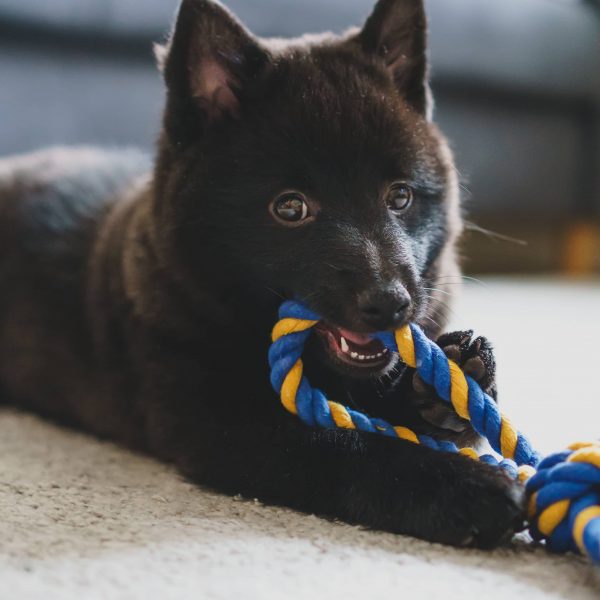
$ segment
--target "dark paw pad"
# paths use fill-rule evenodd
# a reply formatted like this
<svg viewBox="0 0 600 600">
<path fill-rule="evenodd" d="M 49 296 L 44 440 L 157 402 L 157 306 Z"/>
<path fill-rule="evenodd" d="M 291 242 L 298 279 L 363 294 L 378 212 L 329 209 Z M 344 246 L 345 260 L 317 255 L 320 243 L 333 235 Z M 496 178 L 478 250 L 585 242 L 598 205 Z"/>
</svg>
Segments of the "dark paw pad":
<svg viewBox="0 0 600 600">
<path fill-rule="evenodd" d="M 496 366 L 492 346 L 486 338 L 480 337 L 473 340 L 473 331 L 463 331 L 446 334 L 440 337 L 437 342 L 448 358 L 458 364 L 464 371 L 468 375 L 478 382 L 482 389 L 496 400 L 497 395 L 495 382 Z M 469 422 L 458 417 L 450 405 L 438 397 L 433 388 L 425 383 L 416 372 L 412 381 L 413 389 L 415 393 L 414 402 L 423 420 L 437 429 L 456 434 L 472 434 Z"/>
<path fill-rule="evenodd" d="M 473 341 L 473 331 L 451 333 L 443 335 L 436 341 L 447 357 L 457 363 L 464 371 L 468 375 L 478 382 L 482 389 L 495 398 L 496 394 L 495 384 L 496 370 L 496 364 L 491 343 L 484 337 L 478 337 Z"/>
</svg>

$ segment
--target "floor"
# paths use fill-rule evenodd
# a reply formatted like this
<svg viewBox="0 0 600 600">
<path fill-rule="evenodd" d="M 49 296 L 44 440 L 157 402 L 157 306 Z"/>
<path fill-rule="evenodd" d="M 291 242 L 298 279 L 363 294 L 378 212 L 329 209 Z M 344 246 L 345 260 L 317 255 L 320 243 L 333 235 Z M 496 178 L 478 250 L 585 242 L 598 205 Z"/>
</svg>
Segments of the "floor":
<svg viewBox="0 0 600 600">
<path fill-rule="evenodd" d="M 369 598 L 387 596 L 451 600 L 468 597 L 584 600 L 600 598 L 600 571 L 578 556 L 553 556 L 518 539 L 509 547 L 493 552 L 450 549 L 399 536 L 368 532 L 352 527 L 202 491 L 181 480 L 172 468 L 87 437 L 51 426 L 32 416 L 0 411 L 0 599 L 188 599 L 232 599 Z M 600 430 L 600 393 L 590 385 L 600 365 L 600 283 L 578 283 L 487 280 L 469 285 L 455 311 L 456 328 L 472 327 L 495 341 L 500 367 L 500 390 L 503 407 L 543 451 L 556 449 L 573 440 L 597 437 Z"/>
</svg>

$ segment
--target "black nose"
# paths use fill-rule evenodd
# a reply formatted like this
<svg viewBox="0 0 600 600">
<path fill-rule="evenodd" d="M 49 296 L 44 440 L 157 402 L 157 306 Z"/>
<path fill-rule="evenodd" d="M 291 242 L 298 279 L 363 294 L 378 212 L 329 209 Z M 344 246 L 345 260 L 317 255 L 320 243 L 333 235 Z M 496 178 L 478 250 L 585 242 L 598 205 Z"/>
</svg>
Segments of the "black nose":
<svg viewBox="0 0 600 600">
<path fill-rule="evenodd" d="M 362 319 L 365 324 L 380 331 L 391 329 L 403 324 L 408 310 L 411 304 L 411 298 L 408 292 L 401 283 L 397 283 L 384 288 L 376 288 L 367 290 L 359 294 L 358 299 L 358 307 Z"/>
</svg>

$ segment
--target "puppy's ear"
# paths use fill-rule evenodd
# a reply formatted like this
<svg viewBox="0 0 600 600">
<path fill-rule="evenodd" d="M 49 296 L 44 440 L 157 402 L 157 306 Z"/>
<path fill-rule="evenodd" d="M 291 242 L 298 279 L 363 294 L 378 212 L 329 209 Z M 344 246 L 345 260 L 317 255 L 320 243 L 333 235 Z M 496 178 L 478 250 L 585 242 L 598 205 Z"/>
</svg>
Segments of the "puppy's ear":
<svg viewBox="0 0 600 600">
<path fill-rule="evenodd" d="M 356 39 L 366 53 L 377 56 L 382 59 L 393 78 L 399 91 L 416 110 L 427 118 L 431 118 L 432 103 L 428 80 L 427 41 L 427 23 L 423 0 L 379 0 L 374 10 Z"/>
<path fill-rule="evenodd" d="M 155 50 L 169 92 L 165 120 L 167 130 L 178 138 L 201 133 L 212 124 L 223 119 L 239 117 L 245 90 L 261 73 L 269 59 L 267 52 L 231 13 L 219 3 L 212 0 L 182 0 L 172 36 L 166 46 Z"/>
</svg>

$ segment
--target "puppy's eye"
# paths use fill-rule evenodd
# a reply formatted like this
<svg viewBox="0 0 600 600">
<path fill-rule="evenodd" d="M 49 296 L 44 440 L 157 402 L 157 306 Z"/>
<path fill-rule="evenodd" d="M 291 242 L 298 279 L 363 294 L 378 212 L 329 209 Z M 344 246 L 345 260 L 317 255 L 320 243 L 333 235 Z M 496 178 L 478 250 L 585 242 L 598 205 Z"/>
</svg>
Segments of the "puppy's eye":
<svg viewBox="0 0 600 600">
<path fill-rule="evenodd" d="M 395 182 L 389 189 L 386 198 L 386 202 L 389 209 L 390 210 L 395 213 L 399 213 L 406 210 L 412 203 L 413 199 L 413 190 L 409 185 L 403 182 Z"/>
<path fill-rule="evenodd" d="M 309 207 L 305 197 L 301 193 L 294 192 L 284 194 L 276 199 L 271 205 L 271 209 L 275 217 L 279 220 L 291 225 L 298 225 L 308 220 L 311 215 Z"/>
</svg>

